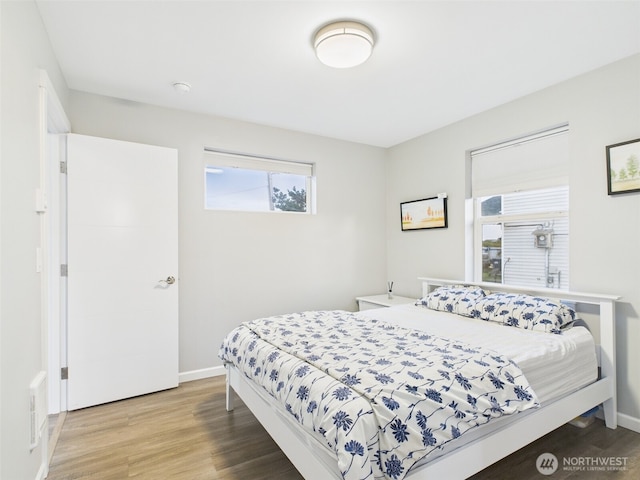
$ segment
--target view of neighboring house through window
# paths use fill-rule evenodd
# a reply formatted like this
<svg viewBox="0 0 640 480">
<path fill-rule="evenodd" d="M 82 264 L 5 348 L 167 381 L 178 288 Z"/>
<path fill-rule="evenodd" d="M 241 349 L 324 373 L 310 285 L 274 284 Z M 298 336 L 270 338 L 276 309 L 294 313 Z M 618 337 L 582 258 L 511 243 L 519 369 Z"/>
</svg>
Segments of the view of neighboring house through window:
<svg viewBox="0 0 640 480">
<path fill-rule="evenodd" d="M 268 212 L 285 212 L 312 213 L 313 164 L 298 162 L 292 162 L 241 154 L 218 151 L 205 150 L 205 209 Z"/>
<path fill-rule="evenodd" d="M 568 126 L 563 126 L 536 134 L 471 152 L 474 242 L 473 246 L 474 280 L 528 286 L 569 289 L 569 198 L 568 175 Z"/>
</svg>

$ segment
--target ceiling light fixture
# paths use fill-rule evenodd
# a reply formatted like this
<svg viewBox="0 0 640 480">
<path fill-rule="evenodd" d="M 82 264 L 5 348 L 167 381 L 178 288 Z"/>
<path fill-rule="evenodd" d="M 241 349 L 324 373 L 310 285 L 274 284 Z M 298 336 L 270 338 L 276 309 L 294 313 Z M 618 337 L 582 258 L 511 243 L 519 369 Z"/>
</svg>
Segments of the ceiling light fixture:
<svg viewBox="0 0 640 480">
<path fill-rule="evenodd" d="M 371 54 L 374 44 L 373 34 L 370 28 L 358 22 L 350 21 L 341 21 L 328 24 L 323 27 L 316 33 L 314 41 L 314 46 L 318 59 L 326 65 L 336 68 L 348 68 L 356 66 L 366 61 Z"/>
<path fill-rule="evenodd" d="M 176 91 L 180 93 L 189 93 L 191 89 L 191 85 L 185 82 L 176 82 L 172 84 L 174 85 L 173 86 Z"/>
</svg>

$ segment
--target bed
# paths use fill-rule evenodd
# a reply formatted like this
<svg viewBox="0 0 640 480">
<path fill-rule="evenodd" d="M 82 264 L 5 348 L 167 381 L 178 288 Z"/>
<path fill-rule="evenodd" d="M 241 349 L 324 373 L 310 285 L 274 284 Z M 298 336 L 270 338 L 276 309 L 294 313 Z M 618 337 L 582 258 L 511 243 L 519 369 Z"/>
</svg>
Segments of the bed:
<svg viewBox="0 0 640 480">
<path fill-rule="evenodd" d="M 233 394 L 239 395 L 306 480 L 361 479 L 425 480 L 431 478 L 466 478 L 600 404 L 608 428 L 616 428 L 615 363 L 615 296 L 422 278 L 423 295 L 415 304 L 356 312 L 303 312 L 247 322 L 228 334 L 219 353 L 227 368 L 227 410 L 233 411 Z M 577 322 L 574 311 L 596 314 L 595 336 Z"/>
</svg>

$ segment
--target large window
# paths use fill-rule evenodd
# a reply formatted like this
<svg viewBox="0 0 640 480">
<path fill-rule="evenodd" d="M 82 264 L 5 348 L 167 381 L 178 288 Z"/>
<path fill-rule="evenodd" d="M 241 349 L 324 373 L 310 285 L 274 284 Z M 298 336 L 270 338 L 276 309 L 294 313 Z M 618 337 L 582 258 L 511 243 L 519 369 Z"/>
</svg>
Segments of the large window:
<svg viewBox="0 0 640 480">
<path fill-rule="evenodd" d="M 565 126 L 471 152 L 473 212 L 473 268 L 475 280 L 518 285 L 568 289 L 569 285 L 569 198 L 568 175 L 568 128 Z"/>
<path fill-rule="evenodd" d="M 312 213 L 313 164 L 285 161 L 227 152 L 205 150 L 205 209 L 247 211 Z"/>
</svg>

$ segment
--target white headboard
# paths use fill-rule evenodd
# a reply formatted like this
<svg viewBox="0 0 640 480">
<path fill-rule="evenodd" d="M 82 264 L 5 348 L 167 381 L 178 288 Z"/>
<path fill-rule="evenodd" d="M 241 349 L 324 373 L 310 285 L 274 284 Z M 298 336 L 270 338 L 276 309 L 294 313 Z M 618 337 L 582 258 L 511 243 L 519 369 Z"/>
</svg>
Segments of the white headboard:
<svg viewBox="0 0 640 480">
<path fill-rule="evenodd" d="M 612 304 L 621 298 L 614 295 L 577 292 L 541 287 L 531 287 L 510 285 L 487 282 L 469 282 L 458 280 L 452 280 L 420 277 L 418 278 L 422 283 L 422 292 L 424 296 L 438 287 L 446 285 L 456 285 L 477 286 L 489 291 L 496 292 L 500 292 L 521 293 L 544 297 L 560 299 L 570 302 L 589 304 L 602 306 L 603 302 L 607 304 Z"/>
<path fill-rule="evenodd" d="M 572 302 L 579 306 L 579 304 L 593 305 L 599 308 L 599 335 L 598 358 L 601 378 L 610 377 L 613 384 L 613 393 L 616 389 L 616 349 L 615 326 L 615 302 L 621 298 L 615 295 L 575 292 L 555 289 L 517 286 L 486 282 L 469 282 L 463 281 L 420 277 L 418 278 L 422 283 L 422 292 L 423 297 L 440 286 L 451 285 L 477 286 L 492 292 L 500 292 L 519 293 L 558 299 L 568 302 Z"/>
</svg>

